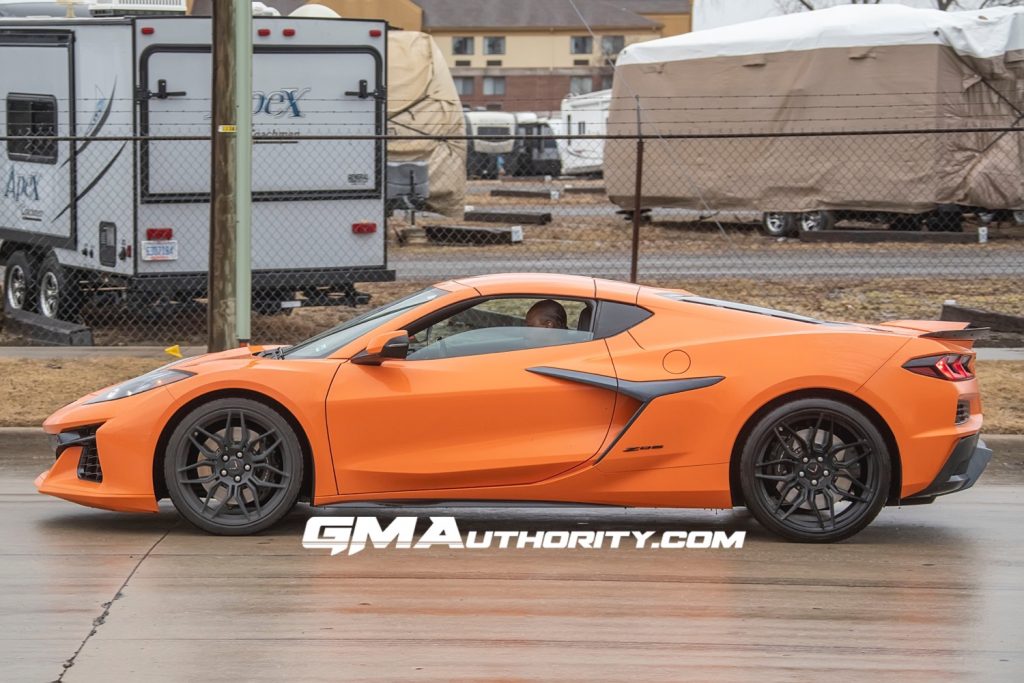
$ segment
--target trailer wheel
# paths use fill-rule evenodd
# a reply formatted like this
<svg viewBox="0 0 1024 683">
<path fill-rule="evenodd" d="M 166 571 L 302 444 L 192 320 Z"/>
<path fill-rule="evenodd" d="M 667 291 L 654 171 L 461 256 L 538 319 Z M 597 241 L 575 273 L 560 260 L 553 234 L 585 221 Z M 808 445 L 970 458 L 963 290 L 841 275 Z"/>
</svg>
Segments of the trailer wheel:
<svg viewBox="0 0 1024 683">
<path fill-rule="evenodd" d="M 767 236 L 774 237 L 783 237 L 795 235 L 798 229 L 797 222 L 795 214 L 786 212 L 764 212 L 762 218 L 762 230 Z"/>
<path fill-rule="evenodd" d="M 800 232 L 808 232 L 830 230 L 834 228 L 835 222 L 835 215 L 830 211 L 820 210 L 801 213 L 798 220 L 799 228 Z"/>
<path fill-rule="evenodd" d="M 37 296 L 38 312 L 48 318 L 75 322 L 81 305 L 81 294 L 75 282 L 68 276 L 67 271 L 59 262 L 54 254 L 50 253 L 43 260 L 39 270 L 37 284 Z"/>
<path fill-rule="evenodd" d="M 14 310 L 31 310 L 34 305 L 35 279 L 35 269 L 32 261 L 26 252 L 18 250 L 11 253 L 5 263 L 4 292 L 6 306 Z"/>
</svg>

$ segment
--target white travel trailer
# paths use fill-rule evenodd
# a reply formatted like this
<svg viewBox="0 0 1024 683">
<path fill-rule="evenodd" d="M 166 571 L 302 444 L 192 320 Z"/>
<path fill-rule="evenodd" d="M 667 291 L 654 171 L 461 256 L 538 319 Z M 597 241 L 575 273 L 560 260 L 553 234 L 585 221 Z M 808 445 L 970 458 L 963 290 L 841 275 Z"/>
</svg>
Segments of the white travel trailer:
<svg viewBox="0 0 1024 683">
<path fill-rule="evenodd" d="M 565 97 L 561 105 L 561 117 L 560 134 L 568 136 L 558 141 L 562 173 L 566 175 L 585 175 L 603 173 L 604 140 L 576 137 L 587 135 L 604 135 L 607 130 L 607 122 L 612 90 L 602 90 L 583 95 Z"/>
<path fill-rule="evenodd" d="M 130 300 L 190 300 L 206 292 L 210 204 L 210 132 L 211 91 L 210 18 L 139 16 L 71 19 L 0 19 L 0 63 L 19 66 L 0 71 L 5 154 L 0 157 L 0 263 L 5 265 L 5 305 L 64 319 L 72 319 L 77 304 L 98 290 L 117 291 Z M 252 261 L 254 304 L 258 310 L 276 307 L 303 291 L 307 303 L 350 303 L 357 297 L 353 283 L 394 279 L 386 266 L 384 196 L 385 149 L 376 139 L 294 139 L 297 134 L 333 136 L 382 134 L 384 128 L 387 26 L 383 21 L 255 17 L 253 124 L 258 140 L 253 152 Z M 170 136 L 193 136 L 188 140 L 159 139 Z"/>
<path fill-rule="evenodd" d="M 501 166 L 514 151 L 516 119 L 514 114 L 500 111 L 466 111 L 464 115 L 466 124 L 466 134 L 472 138 L 469 142 L 467 158 L 467 177 L 494 178 L 498 177 Z M 487 139 L 478 139 L 479 135 Z"/>
</svg>

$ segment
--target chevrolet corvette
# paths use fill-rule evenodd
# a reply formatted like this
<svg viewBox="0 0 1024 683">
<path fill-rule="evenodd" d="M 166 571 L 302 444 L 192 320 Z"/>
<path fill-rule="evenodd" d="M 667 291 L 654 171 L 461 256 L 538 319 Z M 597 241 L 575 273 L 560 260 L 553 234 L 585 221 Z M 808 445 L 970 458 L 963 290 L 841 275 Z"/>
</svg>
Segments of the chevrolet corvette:
<svg viewBox="0 0 1024 683">
<path fill-rule="evenodd" d="M 276 523 L 301 500 L 319 506 L 354 501 L 530 501 L 687 508 L 747 507 L 763 526 L 790 541 L 827 542 L 848 538 L 872 522 L 883 506 L 925 503 L 975 484 L 992 454 L 979 439 L 982 417 L 972 346 L 978 331 L 964 323 L 910 320 L 871 325 L 832 322 L 670 290 L 577 276 L 505 274 L 443 282 L 361 315 L 293 346 L 253 346 L 188 358 L 83 397 L 44 421 L 55 451 L 55 463 L 35 480 L 39 492 L 109 510 L 155 512 L 166 497 L 183 517 L 207 532 L 234 535 L 256 533 Z"/>
</svg>

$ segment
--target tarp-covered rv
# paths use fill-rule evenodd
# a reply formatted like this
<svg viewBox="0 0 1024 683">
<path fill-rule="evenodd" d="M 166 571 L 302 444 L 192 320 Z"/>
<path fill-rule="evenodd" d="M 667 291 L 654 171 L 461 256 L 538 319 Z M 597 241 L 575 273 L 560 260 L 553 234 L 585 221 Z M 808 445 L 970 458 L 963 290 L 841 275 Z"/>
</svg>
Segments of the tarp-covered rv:
<svg viewBox="0 0 1024 683">
<path fill-rule="evenodd" d="M 461 102 L 448 67 L 438 47 L 429 35 L 413 31 L 391 31 L 388 40 L 389 57 L 388 134 L 399 136 L 425 136 L 421 139 L 391 140 L 388 145 L 389 162 L 426 161 L 429 168 L 429 197 L 425 205 L 428 210 L 448 215 L 461 215 L 466 192 L 466 175 L 462 171 L 466 165 L 466 140 L 438 140 L 426 136 L 465 136 L 465 124 Z"/>
<path fill-rule="evenodd" d="M 633 135 L 637 129 L 636 97 L 640 103 L 643 132 L 650 135 L 821 132 L 822 136 L 784 138 L 658 139 L 645 145 L 643 207 L 796 212 L 856 210 L 921 214 L 945 206 L 1002 209 L 1024 208 L 1024 137 L 1017 133 L 973 132 L 889 135 L 826 135 L 832 132 L 1010 127 L 1020 123 L 1024 99 L 1024 8 L 993 8 L 982 11 L 945 12 L 890 5 L 853 5 L 745 23 L 630 45 L 617 58 L 608 133 Z M 633 208 L 635 144 L 632 140 L 609 140 L 605 153 L 606 184 L 610 198 L 624 208 Z"/>
</svg>

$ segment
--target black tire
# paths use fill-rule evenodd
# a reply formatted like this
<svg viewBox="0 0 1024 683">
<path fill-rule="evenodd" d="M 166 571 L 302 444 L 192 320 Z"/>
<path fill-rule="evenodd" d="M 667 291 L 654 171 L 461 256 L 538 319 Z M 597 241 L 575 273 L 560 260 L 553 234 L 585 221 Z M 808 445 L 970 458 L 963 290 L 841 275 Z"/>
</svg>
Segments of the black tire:
<svg viewBox="0 0 1024 683">
<path fill-rule="evenodd" d="M 16 310 L 32 311 L 35 304 L 36 270 L 34 262 L 26 252 L 19 250 L 11 253 L 5 262 L 4 289 L 4 307 Z"/>
<path fill-rule="evenodd" d="M 303 476 L 303 455 L 299 439 L 289 422 L 274 409 L 258 401 L 241 398 L 225 398 L 211 401 L 192 410 L 173 431 L 163 458 L 165 480 L 169 495 L 179 513 L 194 525 L 207 532 L 222 535 L 248 535 L 269 528 L 289 512 L 297 502 Z"/>
<path fill-rule="evenodd" d="M 835 214 L 830 211 L 820 210 L 801 213 L 796 220 L 800 232 L 811 232 L 831 230 L 835 227 Z"/>
<path fill-rule="evenodd" d="M 832 399 L 807 398 L 791 401 L 771 410 L 757 421 L 742 447 L 740 462 L 740 480 L 745 504 L 764 527 L 788 540 L 821 543 L 843 540 L 859 532 L 875 518 L 887 500 L 891 474 L 890 455 L 884 439 L 872 421 L 855 408 Z"/>
<path fill-rule="evenodd" d="M 765 212 L 762 216 L 761 228 L 764 234 L 770 237 L 784 237 L 796 235 L 798 229 L 796 215 L 792 213 L 784 212 Z"/>
<path fill-rule="evenodd" d="M 54 254 L 50 253 L 43 260 L 38 270 L 36 282 L 36 308 L 40 314 L 48 318 L 74 322 L 77 321 L 82 303 L 82 294 L 76 281 L 68 276 L 68 271 L 59 262 Z"/>
</svg>

